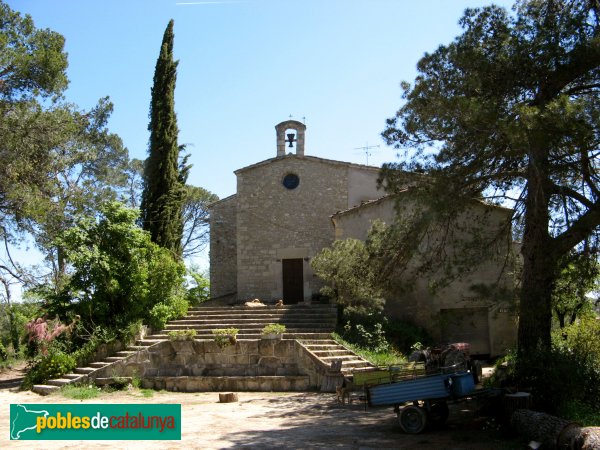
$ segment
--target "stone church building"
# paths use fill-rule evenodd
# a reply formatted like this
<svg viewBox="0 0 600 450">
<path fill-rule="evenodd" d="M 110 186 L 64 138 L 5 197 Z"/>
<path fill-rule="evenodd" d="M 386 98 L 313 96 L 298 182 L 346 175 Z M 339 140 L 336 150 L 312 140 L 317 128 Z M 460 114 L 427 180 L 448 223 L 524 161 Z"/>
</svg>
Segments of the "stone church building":
<svg viewBox="0 0 600 450">
<path fill-rule="evenodd" d="M 349 237 L 365 239 L 373 219 L 380 219 L 390 224 L 395 214 L 395 200 L 376 187 L 380 168 L 314 157 L 305 154 L 305 124 L 290 119 L 276 126 L 277 153 L 275 157 L 237 170 L 237 193 L 210 205 L 210 264 L 211 298 L 222 303 L 236 303 L 258 298 L 266 302 L 283 299 L 285 304 L 309 303 L 317 298 L 323 283 L 311 271 L 310 260 L 335 240 Z M 435 295 L 427 289 L 427 280 L 417 284 L 410 295 L 388 302 L 385 309 L 388 316 L 410 320 L 428 329 L 438 341 L 471 341 L 473 353 L 489 355 L 501 354 L 516 341 L 514 317 L 505 303 L 490 304 L 466 294 L 468 284 L 494 277 L 501 262 L 493 261 L 483 265 L 468 279 L 452 284 Z M 501 219 L 505 218 L 508 211 L 482 204 L 474 208 Z M 445 326 L 435 326 L 441 320 Z"/>
</svg>

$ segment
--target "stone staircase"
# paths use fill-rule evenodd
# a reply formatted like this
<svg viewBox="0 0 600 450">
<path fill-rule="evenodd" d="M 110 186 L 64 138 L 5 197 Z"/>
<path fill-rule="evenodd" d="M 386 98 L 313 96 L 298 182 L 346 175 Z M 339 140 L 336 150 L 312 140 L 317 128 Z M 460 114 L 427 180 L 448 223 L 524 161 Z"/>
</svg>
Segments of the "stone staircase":
<svg viewBox="0 0 600 450">
<path fill-rule="evenodd" d="M 337 318 L 336 307 L 329 305 L 287 305 L 280 307 L 271 306 L 255 307 L 240 306 L 220 307 L 203 306 L 190 308 L 186 317 L 176 320 L 170 321 L 162 331 L 139 340 L 135 344 L 100 361 L 90 363 L 87 367 L 78 367 L 72 373 L 63 375 L 60 379 L 49 380 L 46 385 L 34 385 L 33 391 L 42 394 L 48 394 L 67 384 L 79 382 L 87 382 L 105 377 L 112 367 L 116 368 L 128 360 L 132 361 L 143 352 L 150 351 L 168 341 L 168 331 L 192 329 L 196 331 L 195 341 L 213 341 L 212 329 L 221 328 L 239 328 L 237 339 L 242 342 L 260 340 L 262 328 L 267 324 L 278 323 L 286 326 L 285 340 L 295 340 L 313 363 L 323 371 L 327 369 L 334 359 L 343 359 L 342 370 L 345 375 L 350 375 L 351 371 L 360 370 L 367 370 L 372 367 L 369 363 L 338 343 L 331 339 L 331 333 L 335 327 Z"/>
<path fill-rule="evenodd" d="M 353 372 L 372 369 L 373 365 L 347 348 L 330 338 L 328 339 L 323 339 L 301 340 L 300 343 L 305 349 L 321 362 L 328 366 L 335 360 L 342 359 L 342 373 L 349 378 Z"/>
<path fill-rule="evenodd" d="M 337 313 L 335 308 L 328 305 L 306 306 L 291 305 L 279 307 L 270 306 L 260 307 L 235 306 L 229 307 L 192 307 L 185 318 L 171 321 L 166 325 L 166 329 L 153 337 L 166 340 L 168 331 L 178 330 L 193 329 L 197 332 L 196 339 L 213 339 L 212 329 L 220 328 L 239 328 L 238 339 L 260 339 L 262 329 L 266 324 L 276 323 L 286 325 L 286 332 L 283 339 L 329 339 L 337 320 Z"/>
</svg>

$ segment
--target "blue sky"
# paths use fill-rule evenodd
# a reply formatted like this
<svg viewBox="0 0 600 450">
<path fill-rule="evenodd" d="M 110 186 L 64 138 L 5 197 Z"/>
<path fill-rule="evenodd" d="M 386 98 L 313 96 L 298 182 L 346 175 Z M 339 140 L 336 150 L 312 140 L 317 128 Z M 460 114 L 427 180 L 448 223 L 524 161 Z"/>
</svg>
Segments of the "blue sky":
<svg viewBox="0 0 600 450">
<path fill-rule="evenodd" d="M 101 96 L 110 96 L 115 108 L 108 127 L 122 138 L 132 157 L 144 159 L 147 151 L 150 93 L 155 65 L 164 31 L 170 19 L 174 19 L 174 53 L 179 62 L 175 105 L 180 131 L 179 142 L 187 144 L 193 165 L 188 182 L 205 188 L 223 198 L 236 192 L 234 170 L 276 156 L 275 125 L 291 116 L 306 123 L 306 155 L 365 164 L 366 158 L 360 147 L 379 145 L 369 158 L 369 164 L 378 165 L 396 158 L 394 151 L 383 143 L 380 136 L 387 118 L 392 116 L 401 104 L 399 82 L 414 80 L 419 58 L 460 34 L 459 20 L 465 8 L 484 6 L 492 2 L 475 0 L 206 0 L 6 0 L 12 9 L 32 16 L 37 27 L 49 28 L 64 35 L 69 59 L 67 100 L 86 109 L 93 107 Z M 40 255 L 24 248 L 14 253 L 21 262 L 40 260 Z M 196 260 L 203 269 L 208 268 L 207 253 Z M 513 2 L 497 1 L 499 5 L 510 8 Z"/>
<path fill-rule="evenodd" d="M 307 124 L 306 154 L 364 164 L 367 160 L 358 148 L 367 145 L 379 145 L 368 161 L 372 165 L 395 159 L 394 151 L 384 145 L 380 137 L 386 118 L 392 116 L 401 103 L 399 82 L 414 80 L 416 62 L 423 54 L 451 41 L 460 31 L 458 20 L 466 7 L 483 6 L 491 2 L 470 0 L 253 0 L 238 1 L 148 0 L 8 0 L 12 9 L 31 15 L 38 27 L 47 27 L 64 35 L 69 59 L 67 99 L 83 108 L 91 108 L 101 96 L 109 95 L 116 108 L 109 124 L 111 130 L 121 136 L 132 157 L 146 158 L 148 136 L 147 126 L 151 83 L 164 29 L 171 18 L 175 21 L 175 55 L 179 62 L 176 92 L 176 109 L 180 131 L 179 142 L 188 144 L 193 166 L 189 182 L 212 191 L 222 198 L 235 192 L 234 170 L 274 156 L 276 151 L 274 125 L 291 116 Z M 510 8 L 512 2 L 495 2 Z"/>
</svg>

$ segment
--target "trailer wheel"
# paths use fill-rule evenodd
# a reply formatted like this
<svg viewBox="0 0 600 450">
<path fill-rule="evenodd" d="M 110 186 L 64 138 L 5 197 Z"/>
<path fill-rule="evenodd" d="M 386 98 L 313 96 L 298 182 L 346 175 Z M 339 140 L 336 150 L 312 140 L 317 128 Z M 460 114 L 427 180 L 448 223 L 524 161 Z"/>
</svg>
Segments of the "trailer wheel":
<svg viewBox="0 0 600 450">
<path fill-rule="evenodd" d="M 423 408 L 416 406 L 407 406 L 398 413 L 398 421 L 403 431 L 409 434 L 417 434 L 422 432 L 425 428 L 427 424 L 427 416 L 425 411 Z"/>
<path fill-rule="evenodd" d="M 445 423 L 448 418 L 449 414 L 449 409 L 446 401 L 440 401 L 438 402 L 432 403 L 428 412 L 428 421 L 432 427 L 441 427 Z"/>
</svg>

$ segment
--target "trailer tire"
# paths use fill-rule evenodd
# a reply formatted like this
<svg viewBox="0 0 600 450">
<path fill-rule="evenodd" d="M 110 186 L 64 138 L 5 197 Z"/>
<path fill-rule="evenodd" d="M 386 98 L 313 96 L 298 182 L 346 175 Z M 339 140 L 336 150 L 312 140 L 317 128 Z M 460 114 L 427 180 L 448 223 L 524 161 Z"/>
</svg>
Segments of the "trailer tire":
<svg viewBox="0 0 600 450">
<path fill-rule="evenodd" d="M 427 415 L 425 411 L 422 407 L 414 406 L 407 406 L 400 410 L 398 417 L 399 425 L 405 433 L 412 434 L 419 434 L 424 430 L 427 424 Z"/>
</svg>

